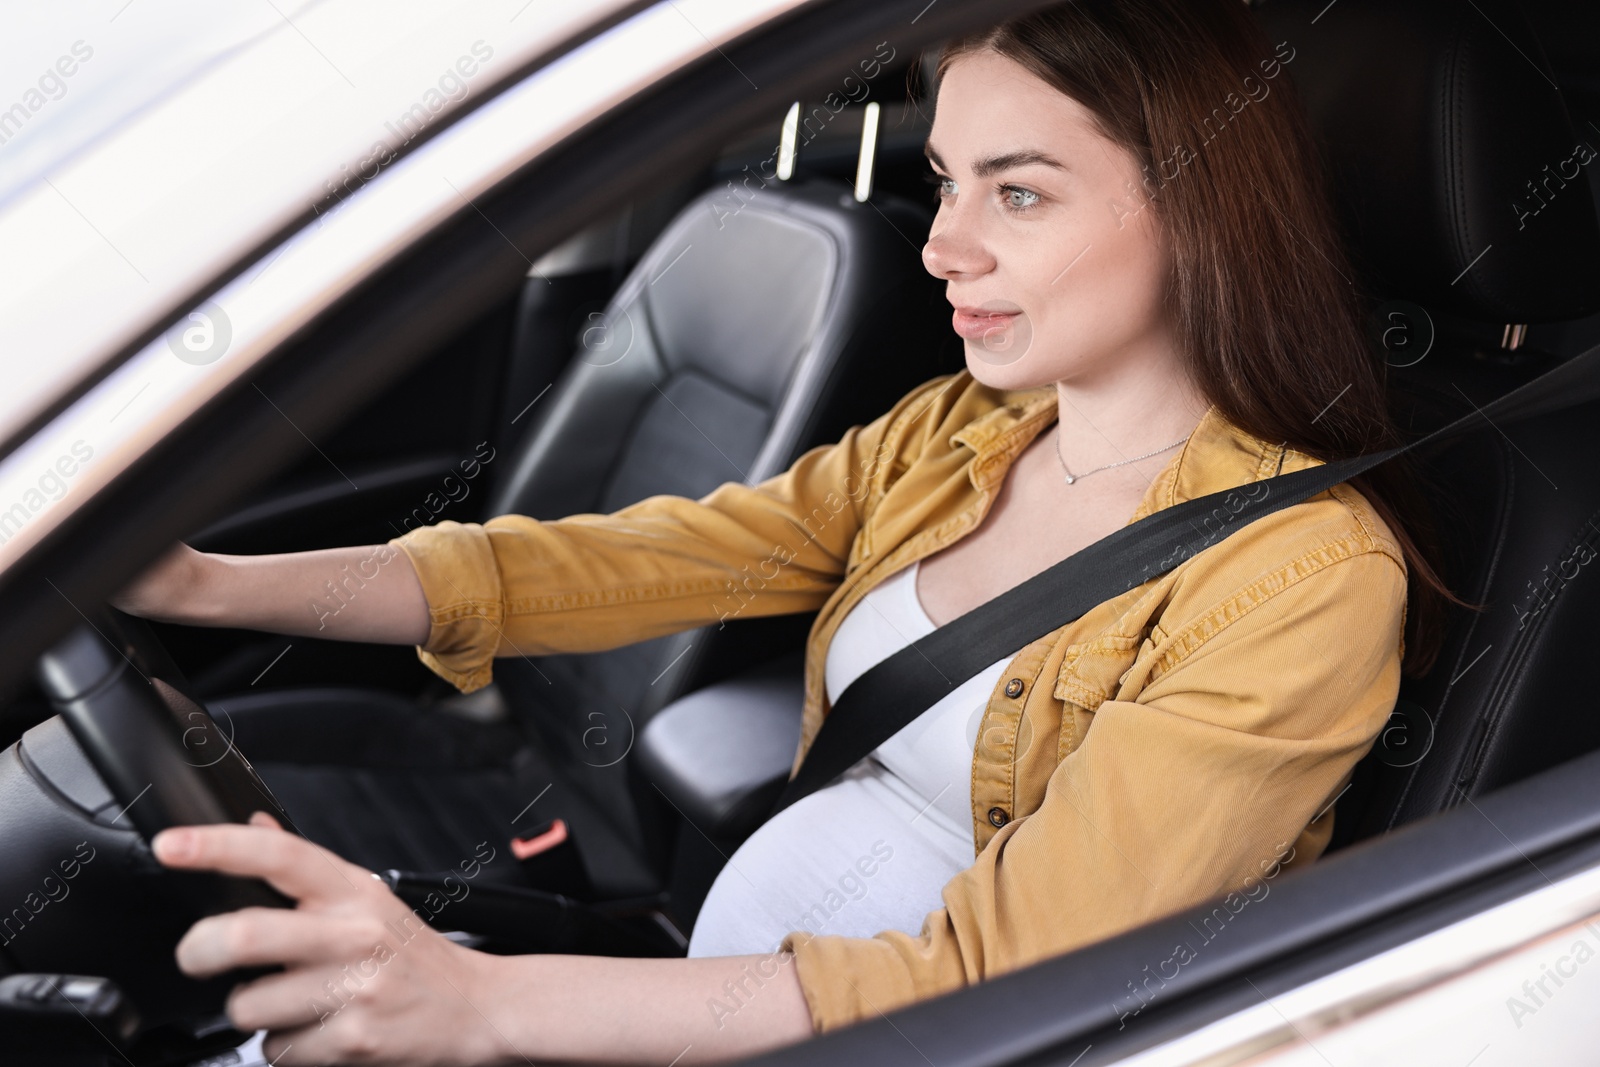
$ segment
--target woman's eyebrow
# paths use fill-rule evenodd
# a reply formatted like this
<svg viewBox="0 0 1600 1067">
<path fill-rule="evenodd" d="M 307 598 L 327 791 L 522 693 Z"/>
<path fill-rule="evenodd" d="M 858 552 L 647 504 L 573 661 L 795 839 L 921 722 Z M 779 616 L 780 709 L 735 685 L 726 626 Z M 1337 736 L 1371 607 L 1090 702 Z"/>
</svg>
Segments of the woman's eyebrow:
<svg viewBox="0 0 1600 1067">
<path fill-rule="evenodd" d="M 972 169 L 976 177 L 985 178 L 1008 169 L 1030 165 L 1043 165 L 1066 171 L 1066 166 L 1048 154 L 1035 150 L 1019 150 L 975 161 Z M 933 146 L 930 139 L 925 145 L 924 151 L 930 162 L 944 171 L 949 169 Z"/>
</svg>

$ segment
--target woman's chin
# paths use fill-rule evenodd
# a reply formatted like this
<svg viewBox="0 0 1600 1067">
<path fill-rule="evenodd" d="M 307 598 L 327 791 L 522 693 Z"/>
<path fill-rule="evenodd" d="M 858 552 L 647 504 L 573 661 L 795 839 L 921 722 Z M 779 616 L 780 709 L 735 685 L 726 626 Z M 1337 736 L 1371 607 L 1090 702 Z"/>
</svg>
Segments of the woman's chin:
<svg viewBox="0 0 1600 1067">
<path fill-rule="evenodd" d="M 1042 372 L 1038 361 L 1028 359 L 1023 353 L 1005 362 L 997 361 L 997 352 L 969 339 L 965 344 L 966 367 L 976 381 L 996 390 L 1024 390 L 1054 384 L 1055 377 Z"/>
</svg>

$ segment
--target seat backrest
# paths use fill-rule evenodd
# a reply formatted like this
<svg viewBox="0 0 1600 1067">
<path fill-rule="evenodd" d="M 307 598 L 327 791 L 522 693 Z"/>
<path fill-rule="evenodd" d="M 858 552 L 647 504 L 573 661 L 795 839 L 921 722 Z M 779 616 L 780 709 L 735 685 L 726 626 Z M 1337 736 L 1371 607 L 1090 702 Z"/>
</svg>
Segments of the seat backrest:
<svg viewBox="0 0 1600 1067">
<path fill-rule="evenodd" d="M 1513 348 L 1526 324 L 1578 319 L 1600 309 L 1600 227 L 1585 169 L 1595 154 L 1575 131 L 1538 42 L 1522 14 L 1505 3 L 1440 0 L 1268 0 L 1259 10 L 1275 41 L 1289 40 L 1296 52 L 1287 69 L 1308 109 L 1366 285 L 1381 304 L 1375 330 L 1411 331 L 1393 338 L 1391 385 L 1406 429 L 1421 432 L 1456 417 L 1530 378 L 1557 358 L 1528 350 L 1495 352 L 1496 339 Z M 1600 452 L 1600 409 L 1588 404 L 1540 419 L 1483 429 L 1416 463 L 1443 546 L 1444 577 L 1458 595 L 1482 609 L 1452 609 L 1442 655 L 1428 675 L 1405 680 L 1395 713 L 1338 803 L 1333 848 L 1380 833 L 1600 747 L 1600 716 L 1591 713 L 1576 666 L 1592 656 L 1590 621 L 1600 613 L 1600 567 L 1587 566 L 1600 550 L 1600 487 L 1592 457 Z"/>
<path fill-rule="evenodd" d="M 948 330 L 941 284 L 924 271 L 919 254 L 932 217 L 924 208 L 889 196 L 858 204 L 844 184 L 821 179 L 789 186 L 714 188 L 689 203 L 654 243 L 617 292 L 604 316 L 584 331 L 575 357 L 534 410 L 538 413 L 491 505 L 491 514 L 518 513 L 547 520 L 581 512 L 611 512 L 655 493 L 701 497 L 727 480 L 754 484 L 786 469 L 802 452 L 880 414 L 915 384 L 960 366 L 960 347 Z M 679 695 L 751 627 L 741 624 L 666 637 L 603 653 L 499 660 L 495 673 L 514 712 L 592 784 L 590 791 L 625 824 L 633 817 L 620 758 L 653 712 Z M 790 644 L 802 639 L 804 618 L 787 627 Z"/>
</svg>

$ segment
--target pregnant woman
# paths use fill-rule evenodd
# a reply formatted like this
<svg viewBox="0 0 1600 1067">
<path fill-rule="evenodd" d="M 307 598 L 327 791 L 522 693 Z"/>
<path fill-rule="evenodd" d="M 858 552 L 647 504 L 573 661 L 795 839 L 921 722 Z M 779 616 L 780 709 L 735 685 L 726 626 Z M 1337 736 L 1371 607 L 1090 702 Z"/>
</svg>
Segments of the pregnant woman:
<svg viewBox="0 0 1600 1067">
<path fill-rule="evenodd" d="M 700 500 L 655 497 L 611 515 L 437 523 L 383 545 L 254 557 L 205 555 L 180 546 L 116 599 L 125 610 L 171 621 L 417 645 L 425 663 L 465 692 L 487 684 L 495 655 L 602 649 L 715 622 L 727 587 L 765 560 L 775 572 L 744 604 L 748 615 L 820 610 L 808 647 L 802 753 L 846 685 L 883 657 L 1133 521 L 1186 500 L 1394 444 L 1382 382 L 1288 78 L 1294 43 L 1262 40 L 1238 0 L 1080 0 L 955 41 L 944 52 L 928 154 L 940 206 L 922 257 L 946 288 L 968 369 L 921 385 L 888 412 L 757 486 L 727 484 Z M 162 863 L 262 877 L 299 903 L 294 910 L 244 910 L 199 921 L 176 949 L 181 967 L 198 976 L 264 963 L 284 968 L 236 987 L 228 1011 L 240 1029 L 267 1029 L 272 1062 L 707 1061 L 777 1046 L 1059 954 L 1221 893 L 1253 893 L 1280 869 L 1312 862 L 1329 842 L 1333 802 L 1394 706 L 1404 655 L 1420 665 L 1431 653 L 1444 590 L 1408 532 L 1405 483 L 1377 474 L 1254 522 L 1170 571 L 997 661 L 931 707 L 837 781 L 782 811 L 739 848 L 707 897 L 686 960 L 486 956 L 425 930 L 395 940 L 407 909 L 366 871 L 257 817 L 253 825 L 167 830 L 153 844 Z M 393 552 L 384 577 L 327 620 L 306 615 L 307 592 L 375 550 Z"/>
</svg>

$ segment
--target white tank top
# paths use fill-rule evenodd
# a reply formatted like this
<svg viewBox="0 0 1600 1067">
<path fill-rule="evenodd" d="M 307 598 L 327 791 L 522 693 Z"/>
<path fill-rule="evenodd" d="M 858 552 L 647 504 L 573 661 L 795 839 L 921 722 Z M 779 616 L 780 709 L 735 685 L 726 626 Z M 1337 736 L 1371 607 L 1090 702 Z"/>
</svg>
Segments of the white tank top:
<svg viewBox="0 0 1600 1067">
<path fill-rule="evenodd" d="M 895 734 L 836 781 L 793 804 L 762 826 L 736 851 L 713 884 L 695 924 L 688 952 L 691 957 L 772 952 L 789 932 L 804 929 L 816 934 L 868 937 L 888 928 L 918 934 L 925 914 L 941 906 L 941 887 L 973 862 L 975 853 L 971 809 L 971 769 L 978 728 L 989 697 L 1011 657 L 1005 657 L 964 683 Z M 935 629 L 915 594 L 916 562 L 874 587 L 841 621 L 826 654 L 824 680 L 830 706 L 855 678 L 892 653 Z"/>
</svg>

